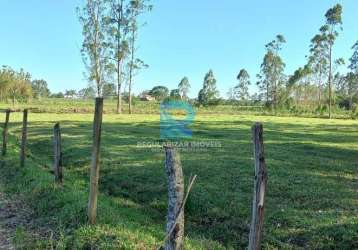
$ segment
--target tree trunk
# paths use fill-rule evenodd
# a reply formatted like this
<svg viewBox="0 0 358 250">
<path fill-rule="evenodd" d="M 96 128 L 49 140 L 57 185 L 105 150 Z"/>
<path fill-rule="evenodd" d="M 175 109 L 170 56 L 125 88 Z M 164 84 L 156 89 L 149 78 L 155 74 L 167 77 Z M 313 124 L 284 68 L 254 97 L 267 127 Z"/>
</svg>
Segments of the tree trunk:
<svg viewBox="0 0 358 250">
<path fill-rule="evenodd" d="M 132 114 L 132 98 L 131 89 L 131 85 L 129 85 L 128 91 L 129 97 L 128 95 L 129 107 L 129 114 Z"/>
<path fill-rule="evenodd" d="M 122 112 L 121 105 L 122 107 L 121 92 L 121 87 L 122 86 L 118 85 L 117 100 L 117 114 L 121 114 Z"/>
<path fill-rule="evenodd" d="M 321 87 L 322 83 L 321 84 L 322 80 L 322 71 L 321 67 L 322 67 L 320 64 L 319 69 L 319 75 L 318 90 L 318 105 L 321 106 L 321 99 L 322 85 Z"/>
<path fill-rule="evenodd" d="M 10 109 L 6 110 L 6 116 L 4 125 L 3 130 L 3 140 L 2 155 L 5 156 L 7 151 L 7 147 L 8 133 L 8 126 L 10 114 L 10 110 L 8 110 Z"/>
<path fill-rule="evenodd" d="M 27 143 L 27 127 L 28 111 L 29 110 L 25 109 L 23 111 L 23 119 L 22 136 L 21 144 L 20 157 L 20 166 L 23 167 L 25 166 L 26 151 Z"/>
<path fill-rule="evenodd" d="M 261 248 L 262 231 L 264 222 L 264 202 L 266 190 L 267 182 L 267 171 L 265 161 L 263 139 L 263 127 L 261 123 L 256 123 L 252 128 L 254 150 L 255 172 L 254 192 L 252 210 L 252 218 L 250 230 L 249 241 L 249 250 L 257 250 Z"/>
<path fill-rule="evenodd" d="M 54 127 L 54 168 L 55 182 L 61 184 L 63 183 L 63 178 L 62 159 L 62 154 L 61 139 L 60 124 L 58 123 L 56 123 Z"/>
<path fill-rule="evenodd" d="M 91 162 L 90 183 L 90 190 L 88 208 L 88 218 L 90 224 L 95 224 L 96 222 L 97 207 L 98 185 L 99 178 L 100 160 L 100 152 L 101 130 L 102 121 L 103 105 L 103 98 L 99 97 L 97 99 L 96 97 L 95 111 L 93 127 L 93 137 L 92 158 Z"/>
<path fill-rule="evenodd" d="M 184 247 L 184 211 L 183 207 L 184 197 L 184 184 L 182 168 L 179 155 L 176 150 L 170 147 L 165 147 L 165 166 L 168 179 L 168 210 L 166 231 L 169 236 L 167 241 L 165 245 L 165 250 L 182 250 Z"/>
<path fill-rule="evenodd" d="M 123 113 L 122 112 L 122 99 L 121 90 L 122 80 L 121 76 L 122 72 L 122 58 L 120 58 L 121 46 L 121 25 L 123 14 L 123 0 L 121 0 L 120 9 L 117 22 L 117 33 L 118 31 L 117 38 L 117 64 L 117 114 Z"/>
<path fill-rule="evenodd" d="M 275 79 L 274 84 L 273 99 L 274 113 L 276 116 L 277 104 L 277 83 Z"/>
<path fill-rule="evenodd" d="M 121 114 L 122 112 L 122 104 L 121 87 L 121 75 L 120 68 L 121 66 L 119 60 L 117 63 L 117 114 Z"/>
<path fill-rule="evenodd" d="M 135 32 L 133 29 L 132 33 L 131 44 L 131 61 L 130 65 L 129 80 L 128 92 L 129 96 L 129 114 L 132 114 L 132 92 L 131 94 L 132 86 L 133 71 L 134 63 L 134 48 L 135 36 Z"/>
<path fill-rule="evenodd" d="M 332 46 L 330 43 L 329 50 L 329 119 L 331 119 L 331 115 L 332 101 Z"/>
</svg>

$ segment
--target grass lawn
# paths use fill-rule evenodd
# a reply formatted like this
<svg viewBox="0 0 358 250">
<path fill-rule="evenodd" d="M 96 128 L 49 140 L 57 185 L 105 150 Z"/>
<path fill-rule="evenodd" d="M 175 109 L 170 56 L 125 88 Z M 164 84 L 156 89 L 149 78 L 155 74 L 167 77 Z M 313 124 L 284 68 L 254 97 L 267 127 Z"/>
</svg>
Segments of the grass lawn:
<svg viewBox="0 0 358 250">
<path fill-rule="evenodd" d="M 253 166 L 251 136 L 251 127 L 254 121 L 263 121 L 266 156 L 269 175 L 266 203 L 263 249 L 358 249 L 358 121 L 238 115 L 198 115 L 192 127 L 194 141 L 216 141 L 222 146 L 194 152 L 183 151 L 181 155 L 184 172 L 187 182 L 191 173 L 199 175 L 186 205 L 185 218 L 186 249 L 242 249 L 247 248 L 253 186 Z M 159 115 L 104 115 L 101 154 L 102 158 L 98 218 L 98 225 L 92 228 L 86 224 L 86 217 L 93 114 L 63 114 L 29 113 L 29 158 L 25 169 L 19 169 L 18 147 L 21 130 L 21 113 L 12 113 L 11 117 L 9 151 L 0 168 L 0 173 L 8 193 L 20 191 L 34 209 L 39 225 L 48 225 L 56 234 L 58 248 L 91 249 L 154 249 L 160 245 L 164 237 L 167 205 L 167 190 L 163 152 L 136 145 L 142 142 L 156 142 L 159 138 Z M 65 184 L 62 189 L 53 185 L 53 177 L 50 172 L 52 160 L 52 127 L 56 121 L 61 121 L 65 172 Z M 5 120 L 2 113 L 0 120 Z"/>
<path fill-rule="evenodd" d="M 14 104 L 0 102 L 0 109 L 6 109 L 10 108 L 16 111 L 27 108 L 33 113 L 86 113 L 93 114 L 95 107 L 93 99 L 76 99 L 54 98 L 45 98 L 40 100 L 34 99 L 27 103 L 22 102 L 18 102 Z M 213 114 L 222 113 L 227 113 L 243 112 L 251 114 L 272 114 L 272 111 L 266 110 L 261 106 L 221 105 L 216 106 L 202 107 L 193 107 L 197 113 Z M 138 114 L 159 114 L 160 101 L 145 101 L 133 100 L 133 113 Z M 117 99 L 105 99 L 104 104 L 104 112 L 108 114 L 116 114 Z M 345 110 L 337 110 L 337 117 L 350 117 Z M 124 114 L 128 114 L 128 103 L 123 99 L 122 106 L 122 110 Z M 317 113 L 312 115 L 318 116 L 321 114 Z M 312 111 L 310 114 L 306 114 L 306 116 L 311 115 Z"/>
</svg>

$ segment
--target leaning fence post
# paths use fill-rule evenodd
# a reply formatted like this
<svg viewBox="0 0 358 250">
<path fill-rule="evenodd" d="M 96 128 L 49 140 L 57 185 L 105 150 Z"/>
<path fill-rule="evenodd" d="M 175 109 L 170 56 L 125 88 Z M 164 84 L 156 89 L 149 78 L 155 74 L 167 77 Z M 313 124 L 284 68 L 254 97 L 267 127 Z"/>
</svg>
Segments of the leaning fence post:
<svg viewBox="0 0 358 250">
<path fill-rule="evenodd" d="M 25 109 L 23 111 L 23 119 L 22 136 L 21 144 L 20 157 L 20 166 L 24 168 L 26 155 L 27 135 L 27 127 L 28 111 L 29 110 Z"/>
<path fill-rule="evenodd" d="M 61 139 L 60 124 L 58 123 L 57 122 L 54 126 L 54 168 L 55 182 L 58 183 L 62 183 L 63 181 L 62 159 L 62 154 Z"/>
<path fill-rule="evenodd" d="M 100 164 L 99 160 L 100 158 L 100 151 L 101 129 L 102 122 L 103 104 L 103 98 L 96 98 L 95 105 L 95 110 L 93 128 L 93 140 L 92 157 L 91 161 L 90 180 L 90 190 L 88 208 L 88 219 L 90 224 L 95 224 L 96 222 L 97 205 L 98 187 L 99 174 Z"/>
<path fill-rule="evenodd" d="M 263 135 L 263 127 L 261 123 L 255 123 L 252 128 L 253 142 L 254 153 L 255 169 L 254 193 L 253 197 L 252 218 L 250 230 L 249 243 L 249 250 L 255 250 L 260 249 L 261 241 L 262 237 L 262 233 L 264 218 L 264 201 L 266 189 L 267 181 L 267 171 L 266 167 L 264 154 Z"/>
<path fill-rule="evenodd" d="M 183 176 L 182 167 L 179 154 L 176 150 L 170 147 L 165 147 L 165 166 L 168 179 L 168 207 L 167 224 L 166 229 L 168 237 L 165 244 L 165 250 L 179 250 L 183 249 L 184 245 L 184 211 L 183 207 L 184 197 L 184 183 Z"/>
<path fill-rule="evenodd" d="M 5 156 L 7 151 L 7 147 L 8 133 L 8 126 L 10 114 L 10 109 L 7 109 L 6 111 L 6 115 L 3 131 L 3 140 L 2 155 Z"/>
</svg>

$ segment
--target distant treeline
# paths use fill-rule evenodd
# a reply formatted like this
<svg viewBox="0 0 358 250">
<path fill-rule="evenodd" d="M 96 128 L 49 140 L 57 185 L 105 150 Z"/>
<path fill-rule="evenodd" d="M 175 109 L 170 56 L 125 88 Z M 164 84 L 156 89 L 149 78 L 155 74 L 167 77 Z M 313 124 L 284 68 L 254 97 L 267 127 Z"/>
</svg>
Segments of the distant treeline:
<svg viewBox="0 0 358 250">
<path fill-rule="evenodd" d="M 32 86 L 33 82 L 31 80 L 31 75 L 22 69 L 19 71 L 14 70 L 8 66 L 3 66 L 0 71 L 0 97 L 2 102 L 12 101 L 14 104 L 16 101 L 25 102 L 29 101 L 33 96 L 33 90 Z"/>
<path fill-rule="evenodd" d="M 27 103 L 34 99 L 40 100 L 43 98 L 78 98 L 89 99 L 95 97 L 95 91 L 93 87 L 89 87 L 79 90 L 81 91 L 71 90 L 65 90 L 64 92 L 52 93 L 49 90 L 47 81 L 42 79 L 32 79 L 31 74 L 23 69 L 17 70 L 14 69 L 9 66 L 3 66 L 0 70 L 0 102 L 11 102 L 12 104 L 19 103 Z M 103 87 L 103 95 L 108 98 L 116 96 L 116 88 L 114 84 L 105 83 Z"/>
</svg>

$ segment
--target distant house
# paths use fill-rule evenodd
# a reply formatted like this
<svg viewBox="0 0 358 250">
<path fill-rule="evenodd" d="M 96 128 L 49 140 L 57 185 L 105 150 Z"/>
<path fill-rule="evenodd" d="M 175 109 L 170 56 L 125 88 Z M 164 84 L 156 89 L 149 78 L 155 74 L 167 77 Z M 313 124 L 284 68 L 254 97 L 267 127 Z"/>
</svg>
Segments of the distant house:
<svg viewBox="0 0 358 250">
<path fill-rule="evenodd" d="M 143 94 L 145 95 L 141 95 L 140 98 L 141 101 L 153 101 L 156 99 L 154 97 L 148 94 Z"/>
<path fill-rule="evenodd" d="M 72 94 L 68 95 L 70 94 L 65 94 L 64 97 L 66 99 L 79 99 L 80 97 L 76 94 L 70 95 Z"/>
</svg>

